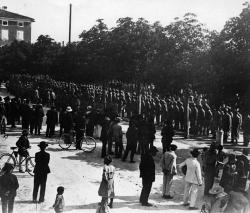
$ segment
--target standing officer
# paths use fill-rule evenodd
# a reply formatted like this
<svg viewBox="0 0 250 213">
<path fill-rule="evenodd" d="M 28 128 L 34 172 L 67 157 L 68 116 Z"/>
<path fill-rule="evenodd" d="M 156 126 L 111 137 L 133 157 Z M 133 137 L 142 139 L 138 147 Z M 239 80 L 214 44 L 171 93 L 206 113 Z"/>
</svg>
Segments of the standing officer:
<svg viewBox="0 0 250 213">
<path fill-rule="evenodd" d="M 157 155 L 155 154 L 158 152 L 157 148 L 153 146 L 151 149 L 141 156 L 141 162 L 139 167 L 140 171 L 140 176 L 142 179 L 142 189 L 140 197 L 140 203 L 144 206 L 150 207 L 153 204 L 148 203 L 148 198 L 151 190 L 152 184 L 155 180 L 155 165 L 153 157 Z"/>
<path fill-rule="evenodd" d="M 222 128 L 224 132 L 224 137 L 223 139 L 224 143 L 227 142 L 228 137 L 231 126 L 231 116 L 229 112 L 229 109 L 227 108 L 225 108 L 225 112 L 222 118 Z"/>
<path fill-rule="evenodd" d="M 246 116 L 244 116 L 242 127 L 243 131 L 244 145 L 244 146 L 248 146 L 250 141 L 250 114 L 246 114 Z M 245 149 L 244 154 L 248 154 L 248 150 L 246 150 Z"/>
<path fill-rule="evenodd" d="M 204 131 L 205 117 L 205 111 L 202 105 L 200 104 L 202 103 L 200 103 L 197 108 L 198 110 L 198 117 L 197 121 L 198 125 L 198 133 L 199 135 L 203 135 Z"/>
<path fill-rule="evenodd" d="M 198 129 L 197 125 L 198 113 L 198 108 L 197 108 L 195 103 L 193 102 L 191 102 L 190 105 L 191 112 L 190 115 L 190 125 L 191 129 L 190 130 L 192 134 L 197 135 L 197 131 Z"/>
<path fill-rule="evenodd" d="M 33 202 L 37 202 L 37 195 L 39 187 L 40 187 L 40 195 L 38 203 L 39 202 L 44 202 L 45 189 L 46 189 L 47 174 L 50 173 L 49 163 L 50 159 L 50 154 L 46 152 L 45 151 L 45 150 L 48 145 L 46 142 L 42 141 L 38 146 L 39 146 L 41 151 L 36 153 L 35 156 L 35 162 L 36 164 L 34 170 L 34 179 L 33 198 Z"/>
<path fill-rule="evenodd" d="M 237 144 L 238 142 L 239 134 L 241 123 L 241 117 L 236 108 L 233 113 L 232 120 L 231 135 L 231 141 L 232 143 L 236 143 Z"/>
</svg>

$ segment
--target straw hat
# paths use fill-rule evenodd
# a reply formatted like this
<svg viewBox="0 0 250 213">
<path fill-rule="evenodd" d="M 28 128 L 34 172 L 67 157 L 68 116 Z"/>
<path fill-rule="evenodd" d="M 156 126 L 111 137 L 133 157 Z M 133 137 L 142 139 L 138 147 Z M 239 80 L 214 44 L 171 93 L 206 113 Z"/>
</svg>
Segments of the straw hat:
<svg viewBox="0 0 250 213">
<path fill-rule="evenodd" d="M 66 111 L 68 112 L 72 112 L 72 108 L 69 106 L 67 106 Z"/>
</svg>

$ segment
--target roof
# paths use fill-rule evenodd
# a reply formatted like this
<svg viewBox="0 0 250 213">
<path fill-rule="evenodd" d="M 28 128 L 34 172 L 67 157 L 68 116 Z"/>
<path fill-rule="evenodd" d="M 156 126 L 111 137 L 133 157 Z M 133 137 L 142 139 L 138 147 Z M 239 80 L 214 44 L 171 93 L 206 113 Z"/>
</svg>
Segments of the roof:
<svg viewBox="0 0 250 213">
<path fill-rule="evenodd" d="M 0 18 L 15 19 L 28 21 L 32 22 L 36 21 L 34 19 L 29 17 L 25 16 L 15 13 L 10 12 L 2 9 L 0 9 Z"/>
</svg>

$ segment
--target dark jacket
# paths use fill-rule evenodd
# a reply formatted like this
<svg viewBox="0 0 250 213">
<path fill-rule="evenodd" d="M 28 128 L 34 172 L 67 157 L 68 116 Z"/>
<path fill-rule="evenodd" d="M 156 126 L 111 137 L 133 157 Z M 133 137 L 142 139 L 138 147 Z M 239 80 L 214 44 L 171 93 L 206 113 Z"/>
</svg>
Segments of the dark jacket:
<svg viewBox="0 0 250 213">
<path fill-rule="evenodd" d="M 25 157 L 28 156 L 28 152 L 27 150 L 30 146 L 30 145 L 29 141 L 27 137 L 23 135 L 22 134 L 16 143 L 17 148 L 18 146 L 18 152 L 20 155 Z"/>
<path fill-rule="evenodd" d="M 63 115 L 62 119 L 61 124 L 65 131 L 66 132 L 70 132 L 68 131 L 72 130 L 73 126 L 73 118 L 72 113 L 65 112 L 67 113 L 63 114 Z"/>
<path fill-rule="evenodd" d="M 126 133 L 127 143 L 127 145 L 135 145 L 135 146 L 137 145 L 138 137 L 138 131 L 136 127 L 129 127 Z"/>
<path fill-rule="evenodd" d="M 204 171 L 209 173 L 214 172 L 215 172 L 216 165 L 217 159 L 217 154 L 216 150 L 210 150 L 210 149 L 206 151 L 205 154 L 205 158 L 203 163 L 204 167 Z"/>
<path fill-rule="evenodd" d="M 16 196 L 16 190 L 17 190 L 19 186 L 17 178 L 14 174 L 8 173 L 6 173 L 1 176 L 0 177 L 0 196 L 2 197 L 6 197 L 11 198 Z"/>
<path fill-rule="evenodd" d="M 29 141 L 27 137 L 23 135 L 22 134 L 16 143 L 16 146 L 19 148 L 23 148 L 27 149 L 31 146 L 30 145 Z"/>
<path fill-rule="evenodd" d="M 231 115 L 228 113 L 227 113 L 223 115 L 222 120 L 222 127 L 224 131 L 229 131 L 231 126 L 231 121 L 232 123 L 231 119 Z"/>
<path fill-rule="evenodd" d="M 41 123 L 43 119 L 44 115 L 43 107 L 41 105 L 37 105 L 36 109 L 35 110 L 36 118 L 36 122 Z"/>
<path fill-rule="evenodd" d="M 155 165 L 154 160 L 152 156 L 153 155 L 147 154 L 145 154 L 141 156 L 141 161 L 139 166 L 140 172 L 140 176 L 141 178 L 149 180 L 153 182 L 155 181 Z"/>
<path fill-rule="evenodd" d="M 56 110 L 48 110 L 46 115 L 47 117 L 46 124 L 50 125 L 50 124 L 54 125 L 52 124 L 57 124 L 58 122 L 58 115 Z"/>
<path fill-rule="evenodd" d="M 223 187 L 225 192 L 227 193 L 231 191 L 233 188 L 235 184 L 236 178 L 237 173 L 236 166 L 235 164 L 231 164 L 227 163 L 228 164 L 225 164 L 220 182 L 220 186 L 222 186 Z"/>
<path fill-rule="evenodd" d="M 78 111 L 76 111 L 73 115 L 73 121 L 75 125 L 75 130 L 85 129 L 85 121 L 84 114 L 82 112 Z"/>
<path fill-rule="evenodd" d="M 162 137 L 162 141 L 163 143 L 168 142 L 166 143 L 171 143 L 173 139 L 173 137 L 175 133 L 172 125 L 165 125 L 162 129 L 161 133 Z"/>
<path fill-rule="evenodd" d="M 5 115 L 6 117 L 6 111 L 5 107 L 3 103 L 0 103 L 0 118 Z"/>
<path fill-rule="evenodd" d="M 22 104 L 21 107 L 21 115 L 23 119 L 28 120 L 30 119 L 31 109 L 29 105 L 27 104 Z"/>
<path fill-rule="evenodd" d="M 105 141 L 108 140 L 108 136 L 109 126 L 110 122 L 108 120 L 104 120 L 103 125 L 102 123 L 102 127 L 100 139 L 101 141 Z"/>
<path fill-rule="evenodd" d="M 50 158 L 50 154 L 44 151 L 40 151 L 35 154 L 35 162 L 36 164 L 34 170 L 35 175 L 48 175 L 46 174 L 50 173 L 50 169 L 48 163 L 49 165 Z"/>
</svg>

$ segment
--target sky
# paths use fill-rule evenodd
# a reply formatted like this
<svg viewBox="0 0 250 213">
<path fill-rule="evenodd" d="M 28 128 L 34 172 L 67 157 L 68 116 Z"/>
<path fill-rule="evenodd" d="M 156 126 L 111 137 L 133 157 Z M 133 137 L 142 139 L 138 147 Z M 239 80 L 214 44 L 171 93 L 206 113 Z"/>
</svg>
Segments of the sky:
<svg viewBox="0 0 250 213">
<path fill-rule="evenodd" d="M 132 17 L 135 21 L 141 17 L 149 21 L 151 24 L 159 20 L 163 27 L 174 21 L 174 17 L 182 17 L 185 13 L 190 12 L 195 13 L 199 21 L 207 26 L 208 29 L 219 31 L 223 29 L 225 22 L 231 18 L 239 15 L 243 8 L 242 4 L 247 0 L 0 0 L 0 6 L 7 6 L 9 11 L 17 13 L 34 18 L 35 22 L 32 25 L 32 42 L 35 42 L 39 34 L 48 35 L 58 42 L 68 42 L 69 24 L 69 4 L 72 3 L 72 41 L 79 41 L 79 35 L 83 30 L 87 30 L 94 26 L 97 19 L 102 18 L 109 28 L 116 26 L 116 22 L 118 18 L 127 17 Z"/>
</svg>

